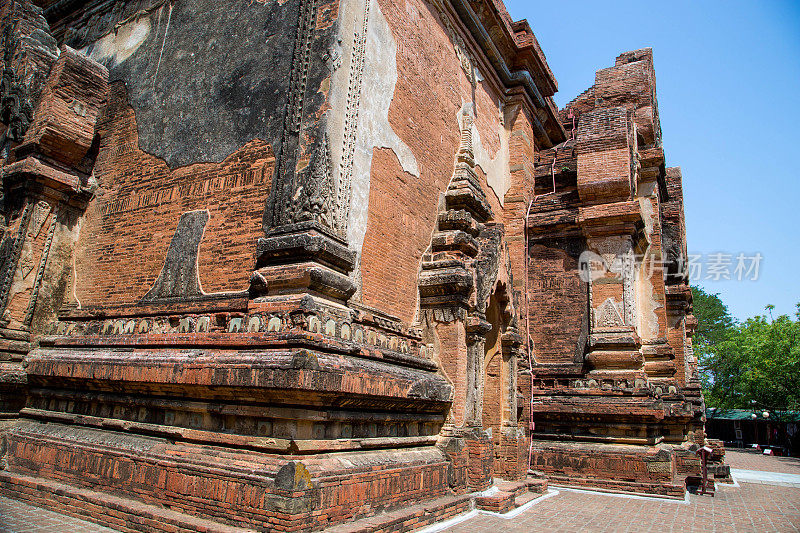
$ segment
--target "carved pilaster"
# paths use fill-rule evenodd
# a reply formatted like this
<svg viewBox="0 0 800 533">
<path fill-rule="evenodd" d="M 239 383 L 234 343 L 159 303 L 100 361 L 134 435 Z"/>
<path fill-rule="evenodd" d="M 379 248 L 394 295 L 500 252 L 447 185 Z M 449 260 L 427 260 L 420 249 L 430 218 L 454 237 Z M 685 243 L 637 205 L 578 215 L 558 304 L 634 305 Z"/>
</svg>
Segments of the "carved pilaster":
<svg viewBox="0 0 800 533">
<path fill-rule="evenodd" d="M 299 19 L 293 55 L 289 94 L 285 115 L 278 168 L 272 194 L 272 204 L 266 221 L 271 228 L 299 222 L 296 218 L 303 210 L 292 209 L 292 205 L 301 204 L 313 187 L 303 187 L 298 181 L 297 163 L 301 146 L 300 134 L 302 129 L 308 82 L 312 58 L 314 29 L 317 13 L 315 0 L 302 0 L 298 15 Z M 310 221 L 313 218 L 310 213 L 305 213 Z"/>
<path fill-rule="evenodd" d="M 469 316 L 466 323 L 467 355 L 466 382 L 467 386 L 464 423 L 468 427 L 480 428 L 483 424 L 484 371 L 485 350 L 486 334 L 492 329 L 492 325 L 482 316 L 478 315 Z"/>
<path fill-rule="evenodd" d="M 623 317 L 625 325 L 635 327 L 637 322 L 635 284 L 635 272 L 636 264 L 633 246 L 628 246 L 621 256 L 621 271 L 623 283 L 623 303 L 624 315 Z"/>
<path fill-rule="evenodd" d="M 362 82 L 366 34 L 369 17 L 369 1 L 365 6 L 362 23 L 355 37 L 348 92 L 348 110 L 345 118 L 344 149 L 341 162 L 333 162 L 325 111 L 326 97 L 320 95 L 322 85 L 330 74 L 326 58 L 331 57 L 337 27 L 317 27 L 320 0 L 302 0 L 299 13 L 300 20 L 295 41 L 289 96 L 284 123 L 278 166 L 265 222 L 266 237 L 259 240 L 257 270 L 250 288 L 254 297 L 307 293 L 345 303 L 357 289 L 349 276 L 355 267 L 355 254 L 348 249 L 347 234 L 351 195 L 352 161 Z"/>
<path fill-rule="evenodd" d="M 503 425 L 509 427 L 514 427 L 518 426 L 518 399 L 517 395 L 518 381 L 518 365 L 522 352 L 523 338 L 515 327 L 509 327 L 502 336 L 503 359 L 505 382 L 503 392 L 504 396 L 503 401 Z"/>
<path fill-rule="evenodd" d="M 333 56 L 335 29 L 319 29 L 317 23 L 321 0 L 302 0 L 292 66 L 290 90 L 284 124 L 279 165 L 267 220 L 267 232 L 286 233 L 285 226 L 313 223 L 317 230 L 335 239 L 346 241 L 351 197 L 351 181 L 366 52 L 366 38 L 370 13 L 370 1 L 365 2 L 362 21 L 354 39 L 347 97 L 347 108 L 342 135 L 343 151 L 341 161 L 336 164 L 331 160 L 330 143 L 327 134 L 327 121 L 323 108 L 327 102 L 319 97 L 320 87 L 329 73 L 326 59 Z"/>
</svg>

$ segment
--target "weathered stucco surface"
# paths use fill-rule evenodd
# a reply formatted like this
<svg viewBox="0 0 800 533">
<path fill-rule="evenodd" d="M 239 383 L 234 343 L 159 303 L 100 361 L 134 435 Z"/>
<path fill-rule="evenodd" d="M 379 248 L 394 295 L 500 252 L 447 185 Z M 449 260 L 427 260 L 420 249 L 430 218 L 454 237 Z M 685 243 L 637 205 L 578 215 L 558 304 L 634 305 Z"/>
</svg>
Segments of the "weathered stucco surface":
<svg viewBox="0 0 800 533">
<path fill-rule="evenodd" d="M 433 5 L 423 0 L 406 0 L 402 2 L 377 0 L 396 44 L 397 79 L 388 115 L 390 128 L 408 147 L 416 160 L 418 173 L 411 171 L 401 151 L 387 150 L 372 159 L 367 223 L 360 266 L 361 288 L 360 296 L 364 304 L 384 310 L 409 322 L 414 320 L 417 296 L 416 284 L 422 255 L 428 247 L 435 223 L 440 197 L 453 175 L 455 157 L 460 139 L 460 115 L 464 106 L 472 106 L 474 113 L 473 135 L 480 176 L 498 183 L 506 178 L 508 165 L 501 152 L 501 116 L 499 100 L 489 82 L 479 73 L 474 87 L 464 69 L 448 29 Z M 483 185 L 492 205 L 498 205 L 502 195 Z M 386 264 L 391 265 L 391 276 L 379 270 Z"/>
<path fill-rule="evenodd" d="M 352 163 L 352 195 L 348 234 L 349 246 L 360 255 L 366 233 L 369 204 L 370 181 L 374 149 L 390 149 L 397 158 L 404 172 L 419 179 L 420 175 L 418 163 L 411 150 L 392 128 L 389 122 L 389 110 L 394 98 L 398 75 L 396 56 L 397 44 L 377 0 L 342 0 L 340 26 L 339 47 L 331 60 L 333 68 L 330 98 L 331 109 L 328 113 L 328 128 L 335 173 L 344 172 L 343 160 L 345 129 L 349 127 L 357 127 Z M 358 46 L 359 24 L 363 24 L 365 13 L 368 13 L 366 39 L 363 45 L 363 76 L 357 124 L 347 125 L 348 100 L 354 57 L 354 47 Z M 359 276 L 358 265 L 354 277 Z"/>
<path fill-rule="evenodd" d="M 105 35 L 84 47 L 84 53 L 109 67 L 111 81 L 124 80 L 131 104 L 136 113 L 140 148 L 162 159 L 172 168 L 200 162 L 220 162 L 246 143 L 255 139 L 263 139 L 278 152 L 289 85 L 289 73 L 298 18 L 299 0 L 272 2 L 199 0 L 190 2 L 149 2 L 150 8 L 134 14 L 122 21 L 108 20 Z"/>
</svg>

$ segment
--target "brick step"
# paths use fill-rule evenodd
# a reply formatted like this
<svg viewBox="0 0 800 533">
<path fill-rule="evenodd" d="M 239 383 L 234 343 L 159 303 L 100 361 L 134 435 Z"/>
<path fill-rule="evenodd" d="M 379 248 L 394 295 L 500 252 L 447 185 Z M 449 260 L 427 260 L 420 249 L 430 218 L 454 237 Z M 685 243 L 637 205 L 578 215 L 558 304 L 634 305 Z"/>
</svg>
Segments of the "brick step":
<svg viewBox="0 0 800 533">
<path fill-rule="evenodd" d="M 542 496 L 542 493 L 526 492 L 516 497 L 514 501 L 514 508 L 518 508 Z"/>
<path fill-rule="evenodd" d="M 546 493 L 548 489 L 548 482 L 547 478 L 543 477 L 529 477 L 525 480 L 525 484 L 528 491 L 540 495 Z"/>
<path fill-rule="evenodd" d="M 77 487 L 41 478 L 0 471 L 0 495 L 25 502 L 73 517 L 90 521 L 124 532 L 136 533 L 165 532 L 171 533 L 186 532 L 209 533 L 255 533 L 255 530 L 242 528 L 215 522 L 171 510 L 102 492 Z"/>
<path fill-rule="evenodd" d="M 532 477 L 520 482 L 510 482 L 498 479 L 495 484 L 500 491 L 490 496 L 477 496 L 473 494 L 444 496 L 427 502 L 328 528 L 325 533 L 372 533 L 405 532 L 423 528 L 439 522 L 444 521 L 477 508 L 493 512 L 505 513 L 529 502 L 547 491 L 547 480 Z"/>
<path fill-rule="evenodd" d="M 538 497 L 547 491 L 547 480 L 543 478 L 538 478 L 530 477 L 522 481 L 515 482 L 496 479 L 495 486 L 500 490 L 493 495 L 476 497 L 475 504 L 478 509 L 504 514 Z"/>
<path fill-rule="evenodd" d="M 468 494 L 457 496 L 453 495 L 441 497 L 424 503 L 387 512 L 382 514 L 335 526 L 325 529 L 326 533 L 380 533 L 413 531 L 467 512 L 472 509 L 473 496 Z"/>
<path fill-rule="evenodd" d="M 500 491 L 490 496 L 480 496 L 475 499 L 475 504 L 478 509 L 502 514 L 511 511 L 515 506 L 515 501 L 516 495 L 512 492 Z"/>
<path fill-rule="evenodd" d="M 538 494 L 546 493 L 548 486 L 547 478 L 543 477 L 538 477 L 530 476 L 521 481 L 507 481 L 500 479 L 495 479 L 495 485 L 501 491 L 514 493 L 515 496 L 519 496 L 531 492 Z"/>
<path fill-rule="evenodd" d="M 658 483 L 650 483 L 589 478 L 581 478 L 569 476 L 561 476 L 548 474 L 548 479 L 551 484 L 556 485 L 605 492 L 671 499 L 684 499 L 686 490 L 684 484 Z"/>
<path fill-rule="evenodd" d="M 528 492 L 528 488 L 525 482 L 511 482 L 503 480 L 495 479 L 495 485 L 499 490 L 504 492 L 511 493 L 516 497 Z"/>
</svg>

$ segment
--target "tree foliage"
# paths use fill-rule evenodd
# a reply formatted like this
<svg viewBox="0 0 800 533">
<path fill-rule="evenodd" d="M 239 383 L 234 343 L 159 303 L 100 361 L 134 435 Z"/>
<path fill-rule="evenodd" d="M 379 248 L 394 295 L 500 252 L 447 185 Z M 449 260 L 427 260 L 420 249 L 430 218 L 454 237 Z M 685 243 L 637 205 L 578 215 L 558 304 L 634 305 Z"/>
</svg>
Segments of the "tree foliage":
<svg viewBox="0 0 800 533">
<path fill-rule="evenodd" d="M 702 288 L 692 287 L 694 314 L 698 323 L 693 339 L 694 347 L 696 352 L 707 353 L 708 349 L 724 341 L 729 331 L 735 326 L 735 322 L 728 309 L 717 294 L 708 294 Z"/>
<path fill-rule="evenodd" d="M 755 406 L 775 412 L 800 409 L 800 303 L 794 318 L 784 315 L 772 318 L 772 306 L 767 307 L 768 314 L 750 318 L 740 324 L 734 321 L 718 295 L 705 293 L 702 289 L 693 288 L 695 315 L 698 319 L 698 327 L 695 336 L 695 352 L 698 357 L 707 405 L 715 407 L 749 409 Z"/>
</svg>

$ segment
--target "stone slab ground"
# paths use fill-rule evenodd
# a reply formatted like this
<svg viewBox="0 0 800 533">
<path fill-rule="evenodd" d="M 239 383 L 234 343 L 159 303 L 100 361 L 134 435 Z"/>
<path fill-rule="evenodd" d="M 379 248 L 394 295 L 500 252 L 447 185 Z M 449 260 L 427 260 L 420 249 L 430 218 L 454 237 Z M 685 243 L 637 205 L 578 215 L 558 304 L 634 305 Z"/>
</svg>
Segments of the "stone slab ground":
<svg viewBox="0 0 800 533">
<path fill-rule="evenodd" d="M 590 492 L 578 492 L 561 489 L 559 495 L 547 499 L 512 520 L 491 516 L 481 515 L 447 529 L 447 533 L 522 532 L 528 533 L 543 532 L 653 532 L 790 532 L 800 530 L 800 489 L 775 486 L 742 483 L 739 487 L 721 487 L 714 497 L 690 495 L 688 503 L 667 500 L 635 499 Z"/>
<path fill-rule="evenodd" d="M 800 475 L 800 458 L 794 457 L 785 457 L 767 456 L 755 451 L 742 451 L 726 449 L 725 461 L 733 469 L 762 471 L 763 472 L 771 472 Z"/>
<path fill-rule="evenodd" d="M 91 523 L 63 515 L 18 501 L 0 497 L 0 532 L 9 533 L 114 533 L 114 530 Z"/>
</svg>

